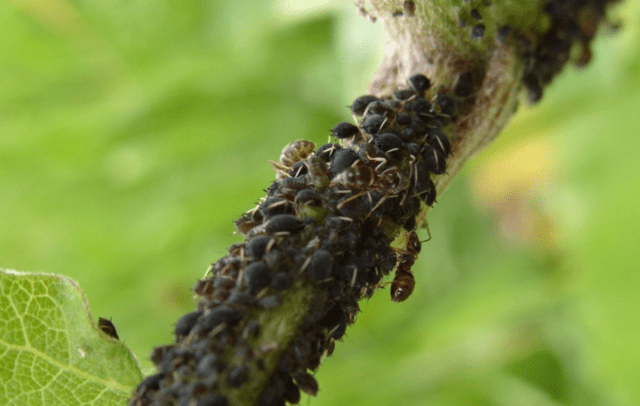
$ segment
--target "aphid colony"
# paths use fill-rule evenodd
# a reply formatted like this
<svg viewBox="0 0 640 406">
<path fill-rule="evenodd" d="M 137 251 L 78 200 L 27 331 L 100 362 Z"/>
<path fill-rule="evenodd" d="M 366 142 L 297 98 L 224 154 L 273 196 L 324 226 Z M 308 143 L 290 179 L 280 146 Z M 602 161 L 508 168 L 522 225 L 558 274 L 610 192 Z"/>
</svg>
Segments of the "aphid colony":
<svg viewBox="0 0 640 406">
<path fill-rule="evenodd" d="M 175 344 L 156 348 L 151 356 L 159 372 L 145 379 L 137 389 L 131 404 L 229 405 L 229 400 L 222 394 L 243 386 L 253 375 L 266 373 L 265 356 L 278 350 L 281 356 L 260 397 L 259 406 L 298 404 L 301 391 L 315 396 L 319 386 L 308 370 L 315 371 L 324 357 L 329 356 L 359 312 L 358 300 L 370 297 L 382 285 L 381 280 L 398 265 L 390 290 L 392 300 L 398 302 L 408 298 L 415 284 L 411 268 L 421 247 L 416 232 L 416 217 L 423 204 L 432 206 L 436 198 L 436 188 L 431 176 L 445 174 L 447 157 L 452 154 L 452 147 L 446 135 L 456 118 L 458 103 L 473 93 L 474 85 L 471 73 L 463 73 L 446 91 L 433 89 L 428 78 L 420 74 L 409 77 L 408 86 L 383 99 L 368 95 L 357 98 L 350 107 L 355 122 L 338 123 L 329 133 L 335 141 L 317 147 L 310 141 L 295 141 L 284 148 L 278 162 L 271 162 L 278 175 L 267 191 L 267 196 L 254 208 L 236 220 L 236 228 L 246 240 L 231 247 L 228 255 L 210 266 L 211 276 L 198 282 L 193 289 L 201 299 L 196 310 L 180 318 L 175 326 Z M 312 284 L 322 299 L 313 301 L 295 338 L 290 342 L 255 345 L 263 332 L 257 315 L 279 308 L 291 289 L 298 289 L 303 284 Z M 407 249 L 392 249 L 391 243 L 399 226 L 409 232 Z"/>
<path fill-rule="evenodd" d="M 618 0 L 590 0 L 568 1 L 552 0 L 545 2 L 542 10 L 548 17 L 549 21 L 545 31 L 538 33 L 523 33 L 508 25 L 504 25 L 494 28 L 497 41 L 502 43 L 508 40 L 513 40 L 523 61 L 524 69 L 522 80 L 530 102 L 535 103 L 541 99 L 544 86 L 548 85 L 571 59 L 580 67 L 585 66 L 591 59 L 590 44 L 601 21 L 606 18 L 605 13 L 607 6 Z M 482 21 L 485 8 L 492 6 L 488 1 L 469 1 L 470 5 L 460 9 L 458 20 L 459 27 L 467 27 L 468 23 L 473 25 L 468 30 L 472 40 L 482 41 L 488 28 Z"/>
</svg>

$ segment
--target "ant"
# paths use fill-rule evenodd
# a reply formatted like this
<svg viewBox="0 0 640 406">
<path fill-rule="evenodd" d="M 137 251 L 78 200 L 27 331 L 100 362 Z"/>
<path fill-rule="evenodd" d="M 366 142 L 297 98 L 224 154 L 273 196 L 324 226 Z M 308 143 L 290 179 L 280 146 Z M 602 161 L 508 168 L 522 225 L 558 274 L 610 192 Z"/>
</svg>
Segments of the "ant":
<svg viewBox="0 0 640 406">
<path fill-rule="evenodd" d="M 392 302 L 403 302 L 411 295 L 415 287 L 415 279 L 413 274 L 411 268 L 417 258 L 417 256 L 421 249 L 422 243 L 431 240 L 430 231 L 428 240 L 421 241 L 415 231 L 410 231 L 408 234 L 406 250 L 397 250 L 399 264 L 396 270 L 395 276 L 391 284 L 390 294 Z"/>
</svg>

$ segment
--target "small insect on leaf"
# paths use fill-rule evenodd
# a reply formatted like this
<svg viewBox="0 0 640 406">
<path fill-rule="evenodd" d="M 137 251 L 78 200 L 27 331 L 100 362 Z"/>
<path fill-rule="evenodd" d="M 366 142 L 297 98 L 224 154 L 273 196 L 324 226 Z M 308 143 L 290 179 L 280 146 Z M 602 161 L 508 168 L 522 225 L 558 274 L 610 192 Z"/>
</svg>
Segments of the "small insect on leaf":
<svg viewBox="0 0 640 406">
<path fill-rule="evenodd" d="M 111 320 L 106 319 L 101 317 L 99 317 L 98 324 L 99 329 L 103 332 L 111 337 L 116 338 L 114 339 L 119 340 L 119 336 L 118 335 L 115 327 Z"/>
</svg>

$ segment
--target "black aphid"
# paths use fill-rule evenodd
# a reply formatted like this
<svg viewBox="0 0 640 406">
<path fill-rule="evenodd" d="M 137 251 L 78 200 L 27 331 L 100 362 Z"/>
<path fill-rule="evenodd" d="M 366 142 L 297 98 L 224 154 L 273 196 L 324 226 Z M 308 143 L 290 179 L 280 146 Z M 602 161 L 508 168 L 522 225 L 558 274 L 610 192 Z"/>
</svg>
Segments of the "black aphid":
<svg viewBox="0 0 640 406">
<path fill-rule="evenodd" d="M 413 157 L 417 157 L 419 155 L 421 147 L 418 144 L 411 142 L 403 144 L 405 148 L 409 153 L 409 154 L 415 156 Z"/>
<path fill-rule="evenodd" d="M 367 116 L 373 114 L 380 115 L 384 117 L 390 117 L 394 115 L 394 109 L 390 105 L 380 99 L 369 104 L 365 112 Z"/>
<path fill-rule="evenodd" d="M 425 75 L 421 74 L 417 74 L 409 77 L 409 82 L 411 86 L 419 95 L 423 95 L 425 91 L 429 89 L 431 85 L 430 81 Z"/>
<path fill-rule="evenodd" d="M 431 146 L 439 149 L 442 154 L 446 157 L 451 154 L 451 145 L 449 139 L 439 130 L 435 129 L 428 132 L 426 138 L 430 145 Z"/>
<path fill-rule="evenodd" d="M 270 267 L 265 263 L 261 261 L 257 262 L 254 262 L 248 265 L 244 270 L 243 277 L 243 281 L 249 286 L 252 291 L 256 292 L 260 290 L 268 285 L 270 280 Z"/>
<path fill-rule="evenodd" d="M 391 133 L 382 133 L 384 134 L 375 135 L 373 138 L 373 143 L 378 150 L 382 153 L 386 153 L 389 151 L 395 150 L 396 152 L 402 149 L 403 145 L 402 139 L 395 134 Z"/>
<path fill-rule="evenodd" d="M 229 386 L 235 388 L 239 387 L 247 381 L 249 374 L 249 368 L 244 365 L 237 365 L 230 368 L 226 381 Z"/>
<path fill-rule="evenodd" d="M 158 390 L 160 387 L 160 382 L 164 379 L 165 373 L 159 373 L 147 377 L 139 384 L 136 390 L 137 393 L 143 392 L 147 390 Z"/>
<path fill-rule="evenodd" d="M 332 135 L 337 138 L 342 139 L 348 138 L 353 136 L 359 134 L 359 128 L 353 124 L 348 122 L 343 122 L 336 125 L 331 131 Z"/>
<path fill-rule="evenodd" d="M 206 314 L 200 324 L 204 329 L 212 330 L 213 329 L 222 323 L 233 324 L 237 323 L 241 318 L 242 314 L 237 310 L 222 305 L 213 309 Z"/>
<path fill-rule="evenodd" d="M 314 377 L 308 373 L 303 372 L 295 375 L 295 380 L 297 383 L 299 388 L 307 394 L 311 396 L 316 396 L 318 391 L 318 384 Z"/>
<path fill-rule="evenodd" d="M 304 162 L 305 161 L 298 161 L 293 165 L 292 169 L 288 172 L 289 176 L 293 177 L 297 177 L 308 173 L 308 169 Z"/>
<path fill-rule="evenodd" d="M 267 218 L 281 214 L 291 214 L 295 212 L 293 204 L 289 201 L 280 197 L 270 197 L 260 204 L 260 211 L 266 219 Z"/>
<path fill-rule="evenodd" d="M 280 214 L 270 218 L 265 227 L 265 231 L 268 233 L 286 232 L 295 233 L 301 230 L 303 226 L 302 222 L 295 216 L 290 214 Z"/>
<path fill-rule="evenodd" d="M 378 100 L 378 98 L 374 96 L 370 95 L 365 95 L 360 97 L 359 97 L 354 101 L 350 107 L 352 113 L 358 116 L 362 115 L 369 104 L 374 101 Z"/>
<path fill-rule="evenodd" d="M 418 97 L 412 102 L 411 107 L 413 112 L 417 115 L 422 118 L 430 117 L 432 116 L 431 112 L 432 104 L 423 97 Z"/>
<path fill-rule="evenodd" d="M 333 155 L 336 151 L 342 148 L 339 144 L 331 143 L 326 143 L 328 144 L 324 144 L 318 148 L 315 154 L 320 157 L 326 162 L 330 162 Z"/>
<path fill-rule="evenodd" d="M 471 72 L 464 72 L 459 74 L 454 85 L 453 91 L 456 96 L 461 97 L 466 97 L 470 96 L 473 90 L 473 77 Z"/>
<path fill-rule="evenodd" d="M 260 307 L 267 310 L 276 308 L 277 307 L 282 303 L 282 299 L 280 295 L 275 294 L 273 295 L 266 296 L 257 300 L 256 304 Z"/>
<path fill-rule="evenodd" d="M 304 205 L 317 205 L 321 204 L 322 200 L 318 193 L 312 189 L 304 189 L 299 191 L 296 195 L 295 199 L 296 203 Z"/>
<path fill-rule="evenodd" d="M 361 125 L 362 130 L 369 134 L 378 134 L 387 120 L 384 116 L 376 114 L 368 114 L 363 120 Z"/>
<path fill-rule="evenodd" d="M 98 324 L 99 329 L 103 332 L 112 337 L 118 340 L 119 338 L 115 327 L 111 320 L 105 319 L 101 317 L 99 317 Z"/>
<path fill-rule="evenodd" d="M 198 373 L 203 376 L 209 376 L 224 369 L 225 365 L 216 354 L 209 353 L 203 356 L 198 363 L 196 368 Z"/>
<path fill-rule="evenodd" d="M 482 17 L 479 12 L 476 8 L 472 8 L 470 12 L 471 17 L 477 20 L 481 20 L 482 18 Z"/>
<path fill-rule="evenodd" d="M 471 38 L 475 40 L 481 40 L 483 37 L 485 32 L 485 28 L 486 28 L 484 24 L 476 24 L 478 25 L 474 25 L 471 29 Z"/>
<path fill-rule="evenodd" d="M 300 391 L 298 387 L 289 375 L 285 381 L 284 396 L 285 400 L 292 404 L 298 404 L 300 400 L 301 396 Z"/>
<path fill-rule="evenodd" d="M 331 274 L 333 267 L 333 259 L 330 253 L 323 249 L 319 249 L 311 255 L 307 268 L 307 273 L 312 280 L 321 281 L 327 279 Z"/>
<path fill-rule="evenodd" d="M 530 103 L 536 103 L 541 99 L 542 95 L 542 88 L 538 79 L 534 74 L 530 74 L 523 77 L 523 82 L 527 91 L 527 96 Z"/>
<path fill-rule="evenodd" d="M 203 397 L 198 401 L 197 406 L 228 406 L 228 401 L 225 397 L 220 395 L 211 394 L 204 397 Z"/>
<path fill-rule="evenodd" d="M 331 172 L 334 177 L 349 167 L 359 158 L 357 153 L 350 149 L 341 149 L 335 153 L 331 162 Z"/>
<path fill-rule="evenodd" d="M 415 91 L 411 89 L 399 89 L 394 92 L 394 96 L 399 100 L 403 101 L 408 99 L 415 95 Z"/>
<path fill-rule="evenodd" d="M 266 248 L 272 239 L 272 237 L 268 236 L 256 236 L 247 241 L 245 247 L 245 253 L 246 255 L 255 259 L 260 259 L 264 255 Z"/>
<path fill-rule="evenodd" d="M 415 2 L 411 0 L 405 0 L 403 4 L 403 10 L 406 15 L 410 17 L 414 16 L 416 7 Z"/>
<path fill-rule="evenodd" d="M 197 322 L 199 317 L 204 313 L 201 311 L 196 311 L 194 312 L 188 313 L 181 317 L 177 322 L 174 331 L 177 341 L 180 337 L 188 335 Z"/>
<path fill-rule="evenodd" d="M 455 101 L 447 94 L 438 94 L 436 101 L 440 109 L 440 114 L 447 116 L 453 116 L 455 113 Z"/>
<path fill-rule="evenodd" d="M 396 123 L 398 123 L 400 125 L 410 125 L 412 121 L 410 115 L 406 113 L 401 113 L 396 116 Z"/>
<path fill-rule="evenodd" d="M 422 154 L 425 163 L 430 171 L 435 174 L 441 174 L 445 173 L 446 169 L 446 160 L 444 155 L 438 149 L 433 147 L 430 147 L 425 149 Z"/>
<path fill-rule="evenodd" d="M 500 43 L 504 43 L 504 42 L 511 33 L 511 28 L 509 25 L 505 25 L 501 27 L 500 27 L 497 32 L 497 39 Z"/>
<path fill-rule="evenodd" d="M 279 272 L 272 276 L 270 284 L 271 287 L 277 290 L 283 290 L 288 288 L 291 282 L 291 278 L 287 272 Z"/>
<path fill-rule="evenodd" d="M 259 335 L 260 329 L 259 321 L 254 319 L 247 323 L 246 330 L 250 336 L 255 338 Z"/>
</svg>

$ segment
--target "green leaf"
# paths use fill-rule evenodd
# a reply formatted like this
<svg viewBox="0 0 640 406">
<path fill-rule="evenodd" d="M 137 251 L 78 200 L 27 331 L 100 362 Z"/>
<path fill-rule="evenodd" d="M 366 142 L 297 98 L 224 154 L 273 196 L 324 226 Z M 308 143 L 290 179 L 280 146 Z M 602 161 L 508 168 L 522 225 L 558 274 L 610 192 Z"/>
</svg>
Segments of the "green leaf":
<svg viewBox="0 0 640 406">
<path fill-rule="evenodd" d="M 8 270 L 0 270 L 0 366 L 0 405 L 124 405 L 142 376 L 136 358 L 124 344 L 110 337 L 98 329 L 91 317 L 87 300 L 75 281 L 65 276 L 37 273 L 26 273 Z"/>
</svg>

